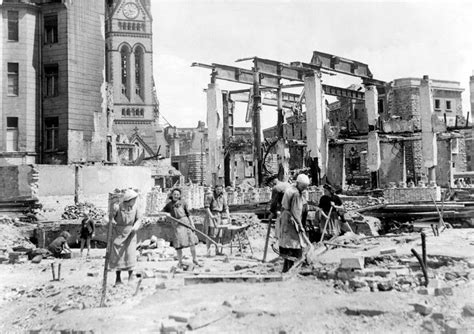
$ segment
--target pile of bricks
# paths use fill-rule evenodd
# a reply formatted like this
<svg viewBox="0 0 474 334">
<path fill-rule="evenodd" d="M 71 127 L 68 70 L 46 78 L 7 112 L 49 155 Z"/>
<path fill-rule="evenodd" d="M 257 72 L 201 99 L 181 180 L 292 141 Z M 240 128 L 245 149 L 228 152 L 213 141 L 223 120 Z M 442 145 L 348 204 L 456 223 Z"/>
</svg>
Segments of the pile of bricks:
<svg viewBox="0 0 474 334">
<path fill-rule="evenodd" d="M 437 201 L 441 200 L 441 189 L 438 185 L 434 187 L 395 187 L 389 188 L 384 190 L 384 197 L 386 203 L 405 203 L 427 201 L 431 202 L 433 199 Z"/>
</svg>

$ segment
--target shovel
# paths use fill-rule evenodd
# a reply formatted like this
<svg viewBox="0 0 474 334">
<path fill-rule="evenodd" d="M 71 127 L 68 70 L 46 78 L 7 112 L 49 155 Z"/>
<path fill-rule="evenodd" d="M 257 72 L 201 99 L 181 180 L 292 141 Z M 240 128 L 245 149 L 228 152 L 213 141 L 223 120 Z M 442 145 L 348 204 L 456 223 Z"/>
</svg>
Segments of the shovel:
<svg viewBox="0 0 474 334">
<path fill-rule="evenodd" d="M 299 229 L 300 240 L 302 239 L 308 246 L 304 248 L 302 257 L 295 262 L 288 272 L 289 275 L 294 275 L 302 264 L 306 261 L 309 263 L 313 263 L 316 256 L 322 254 L 326 249 L 323 243 L 324 238 L 329 220 L 333 209 L 332 205 L 329 212 L 324 226 L 320 241 L 317 244 L 315 248 L 306 235 L 306 233 L 301 229 Z"/>
</svg>

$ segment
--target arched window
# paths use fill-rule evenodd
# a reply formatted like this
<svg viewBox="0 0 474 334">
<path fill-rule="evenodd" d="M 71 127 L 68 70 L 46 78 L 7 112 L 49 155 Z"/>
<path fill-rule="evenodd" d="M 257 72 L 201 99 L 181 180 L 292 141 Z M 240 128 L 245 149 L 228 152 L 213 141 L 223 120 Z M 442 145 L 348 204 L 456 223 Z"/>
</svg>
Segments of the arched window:
<svg viewBox="0 0 474 334">
<path fill-rule="evenodd" d="M 143 71 L 144 63 L 144 52 L 142 47 L 140 46 L 139 46 L 135 48 L 135 88 L 136 94 L 142 98 L 143 100 L 144 96 L 144 69 Z"/>
<path fill-rule="evenodd" d="M 122 94 L 123 94 L 129 98 L 130 91 L 129 86 L 130 88 L 130 77 L 129 73 L 130 67 L 130 50 L 127 45 L 123 45 L 120 52 L 121 54 L 121 76 L 122 90 Z"/>
</svg>

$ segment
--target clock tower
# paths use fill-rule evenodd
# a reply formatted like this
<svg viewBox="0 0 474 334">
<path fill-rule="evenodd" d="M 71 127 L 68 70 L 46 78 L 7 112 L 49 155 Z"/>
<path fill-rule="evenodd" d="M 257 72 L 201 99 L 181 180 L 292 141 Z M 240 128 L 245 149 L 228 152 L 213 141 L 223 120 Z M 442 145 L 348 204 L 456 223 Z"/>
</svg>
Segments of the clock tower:
<svg viewBox="0 0 474 334">
<path fill-rule="evenodd" d="M 118 157 L 127 157 L 125 162 L 132 162 L 143 152 L 145 157 L 155 155 L 160 145 L 158 119 L 159 114 L 158 103 L 155 93 L 153 73 L 152 17 L 150 12 L 151 0 L 106 0 L 106 79 L 112 91 L 113 107 L 110 114 L 113 121 L 113 131 L 120 139 L 117 143 Z M 133 149 L 136 151 L 138 146 L 139 153 L 125 152 Z"/>
</svg>

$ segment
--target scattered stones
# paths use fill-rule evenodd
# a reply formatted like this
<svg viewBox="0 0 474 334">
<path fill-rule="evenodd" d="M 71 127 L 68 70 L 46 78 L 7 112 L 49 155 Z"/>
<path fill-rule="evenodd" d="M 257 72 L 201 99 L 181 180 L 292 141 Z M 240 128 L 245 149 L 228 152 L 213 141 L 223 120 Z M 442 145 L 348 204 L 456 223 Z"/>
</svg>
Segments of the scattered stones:
<svg viewBox="0 0 474 334">
<path fill-rule="evenodd" d="M 374 271 L 374 275 L 377 276 L 386 277 L 390 275 L 391 271 L 387 269 L 377 269 Z"/>
<path fill-rule="evenodd" d="M 459 331 L 460 333 L 460 326 L 454 321 L 448 321 L 444 323 L 444 333 L 447 334 L 457 334 Z"/>
<path fill-rule="evenodd" d="M 350 288 L 357 289 L 367 287 L 368 284 L 367 283 L 365 280 L 359 278 L 355 278 L 351 280 L 350 279 L 349 284 Z"/>
<path fill-rule="evenodd" d="M 431 316 L 431 317 L 436 323 L 441 324 L 443 323 L 444 319 L 444 315 L 445 314 L 437 312 L 439 313 L 433 313 Z"/>
<path fill-rule="evenodd" d="M 436 330 L 436 326 L 432 319 L 428 319 L 423 322 L 421 327 L 427 331 L 430 332 L 435 332 Z"/>
<path fill-rule="evenodd" d="M 427 316 L 428 315 L 433 311 L 433 307 L 424 304 L 420 304 L 416 303 L 417 304 L 413 304 L 414 308 L 415 311 L 423 315 L 423 316 Z"/>
</svg>

